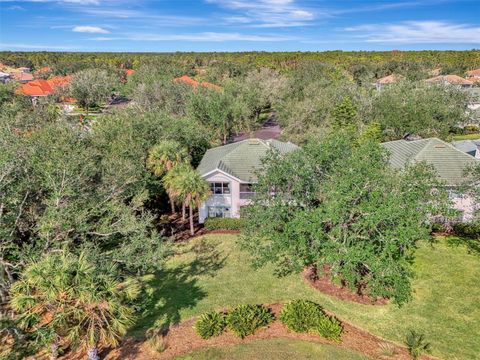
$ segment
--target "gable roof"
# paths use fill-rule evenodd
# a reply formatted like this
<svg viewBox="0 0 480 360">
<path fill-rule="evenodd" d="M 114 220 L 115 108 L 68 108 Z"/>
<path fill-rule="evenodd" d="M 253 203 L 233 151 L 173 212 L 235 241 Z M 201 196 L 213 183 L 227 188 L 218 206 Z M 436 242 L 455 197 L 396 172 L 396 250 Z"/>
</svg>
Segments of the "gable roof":
<svg viewBox="0 0 480 360">
<path fill-rule="evenodd" d="M 384 85 L 385 84 L 390 84 L 404 79 L 404 77 L 400 75 L 391 74 L 391 75 L 386 76 L 379 79 L 377 79 L 376 83 Z"/>
<path fill-rule="evenodd" d="M 219 86 L 208 82 L 199 82 L 196 80 L 192 78 L 187 75 L 183 75 L 183 76 L 175 78 L 174 81 L 177 82 L 182 82 L 195 88 L 199 87 L 199 86 L 217 91 L 221 91 L 223 89 Z"/>
<path fill-rule="evenodd" d="M 465 176 L 464 172 L 467 167 L 480 163 L 480 161 L 449 144 L 437 138 L 424 139 L 411 141 L 401 140 L 387 142 L 382 144 L 390 153 L 390 163 L 394 168 L 401 169 L 405 168 L 407 165 L 423 161 L 432 166 L 441 180 L 445 182 L 447 186 L 457 186 L 462 184 L 465 180 Z"/>
<path fill-rule="evenodd" d="M 424 80 L 429 83 L 436 83 L 445 82 L 456 85 L 472 85 L 473 83 L 472 81 L 468 80 L 456 75 L 442 75 L 431 78 Z"/>
<path fill-rule="evenodd" d="M 294 144 L 289 142 L 282 142 L 272 139 L 268 140 L 254 139 L 248 139 L 239 142 L 217 147 L 207 150 L 197 169 L 203 177 L 215 170 L 219 170 L 244 182 L 253 182 L 257 181 L 256 171 L 262 167 L 262 160 L 271 149 L 278 151 L 283 155 L 300 148 Z"/>
<path fill-rule="evenodd" d="M 71 82 L 72 76 L 56 76 L 46 80 L 40 79 L 34 80 L 22 85 L 17 89 L 17 93 L 24 95 L 31 96 L 47 96 L 53 94 L 56 88 L 67 85 Z"/>
<path fill-rule="evenodd" d="M 467 71 L 466 74 L 468 76 L 472 76 L 470 77 L 476 76 L 480 76 L 480 69 L 475 69 L 473 70 Z"/>
</svg>

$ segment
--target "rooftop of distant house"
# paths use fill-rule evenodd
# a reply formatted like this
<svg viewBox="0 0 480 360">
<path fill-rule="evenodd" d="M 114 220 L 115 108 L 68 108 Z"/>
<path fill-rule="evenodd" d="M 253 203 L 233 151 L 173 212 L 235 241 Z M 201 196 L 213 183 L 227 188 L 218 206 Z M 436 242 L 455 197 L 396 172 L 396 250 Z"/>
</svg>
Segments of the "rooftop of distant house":
<svg viewBox="0 0 480 360">
<path fill-rule="evenodd" d="M 51 78 L 47 80 L 40 79 L 34 80 L 22 85 L 17 89 L 17 93 L 28 96 L 47 96 L 53 94 L 57 88 L 68 85 L 73 77 L 68 75 L 66 76 L 56 76 Z"/>
<path fill-rule="evenodd" d="M 476 69 L 472 70 L 466 72 L 467 77 L 480 77 L 480 69 Z"/>
<path fill-rule="evenodd" d="M 457 85 L 472 85 L 473 83 L 472 81 L 468 80 L 457 75 L 440 75 L 425 80 L 426 82 L 431 83 L 435 83 L 446 82 L 450 84 Z"/>
<path fill-rule="evenodd" d="M 400 75 L 393 74 L 377 79 L 376 83 L 379 84 L 384 85 L 389 84 L 402 80 L 404 80 L 404 77 Z"/>
<path fill-rule="evenodd" d="M 199 82 L 196 80 L 192 78 L 187 75 L 183 75 L 183 76 L 175 78 L 174 81 L 178 82 L 182 82 L 186 84 L 196 88 L 200 86 L 201 87 L 208 88 L 216 91 L 220 91 L 223 89 L 219 86 L 208 82 Z"/>
</svg>

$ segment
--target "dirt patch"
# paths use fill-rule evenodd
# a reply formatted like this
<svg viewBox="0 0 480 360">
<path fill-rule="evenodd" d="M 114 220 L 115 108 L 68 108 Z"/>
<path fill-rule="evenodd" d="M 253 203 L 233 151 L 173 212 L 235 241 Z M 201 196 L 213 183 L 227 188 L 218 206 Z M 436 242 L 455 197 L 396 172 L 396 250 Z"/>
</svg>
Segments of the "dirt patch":
<svg viewBox="0 0 480 360">
<path fill-rule="evenodd" d="M 103 352 L 105 359 L 111 360 L 115 359 L 158 360 L 170 359 L 176 356 L 187 353 L 197 349 L 208 347 L 218 347 L 246 343 L 256 340 L 277 338 L 281 337 L 309 341 L 324 344 L 330 344 L 353 350 L 364 354 L 374 359 L 383 359 L 382 350 L 386 345 L 396 353 L 387 359 L 406 360 L 410 359 L 407 350 L 403 347 L 375 336 L 348 323 L 343 322 L 344 330 L 341 343 L 332 342 L 313 334 L 298 334 L 290 331 L 278 320 L 267 327 L 258 330 L 255 334 L 243 339 L 236 337 L 232 332 L 228 331 L 220 336 L 203 341 L 195 332 L 193 328 L 196 318 L 193 318 L 170 328 L 165 337 L 166 350 L 161 353 L 153 352 L 142 342 L 130 340 L 125 341 L 119 348 Z M 282 306 L 280 303 L 268 306 L 277 316 Z M 431 360 L 436 359 L 429 356 L 422 356 L 423 360 Z"/>
<path fill-rule="evenodd" d="M 309 285 L 323 293 L 333 296 L 341 300 L 348 301 L 356 302 L 361 304 L 374 305 L 385 305 L 389 302 L 388 299 L 382 298 L 372 298 L 368 296 L 364 295 L 358 294 L 346 287 L 341 286 L 333 283 L 328 275 L 324 275 L 317 277 L 315 272 L 312 275 L 312 269 L 306 268 L 303 273 L 303 278 Z"/>
</svg>

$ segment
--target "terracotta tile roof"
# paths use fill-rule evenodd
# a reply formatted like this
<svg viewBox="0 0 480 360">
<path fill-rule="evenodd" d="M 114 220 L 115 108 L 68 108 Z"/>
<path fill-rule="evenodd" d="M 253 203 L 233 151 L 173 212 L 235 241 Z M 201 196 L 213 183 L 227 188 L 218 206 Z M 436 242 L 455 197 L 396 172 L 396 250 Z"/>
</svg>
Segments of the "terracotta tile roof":
<svg viewBox="0 0 480 360">
<path fill-rule="evenodd" d="M 135 70 L 133 69 L 125 69 L 125 75 L 128 76 L 133 75 L 135 72 Z"/>
<path fill-rule="evenodd" d="M 16 71 L 18 72 L 14 72 L 11 74 L 15 80 L 20 81 L 30 81 L 34 79 L 33 75 L 30 73 L 20 72 Z"/>
<path fill-rule="evenodd" d="M 468 80 L 456 75 L 445 75 L 441 76 L 438 76 L 424 80 L 429 83 L 434 83 L 445 82 L 456 85 L 472 85 L 473 83 L 472 81 Z"/>
<path fill-rule="evenodd" d="M 399 75 L 392 74 L 387 76 L 377 79 L 377 84 L 390 84 L 400 80 L 403 80 L 404 78 L 403 76 Z"/>
<path fill-rule="evenodd" d="M 219 86 L 208 82 L 199 82 L 186 75 L 180 77 L 178 77 L 173 80 L 177 82 L 182 82 L 195 88 L 199 86 L 217 91 L 221 91 L 223 89 Z"/>
<path fill-rule="evenodd" d="M 45 96 L 53 94 L 56 88 L 67 85 L 68 85 L 73 77 L 69 75 L 64 77 L 60 76 L 57 76 L 47 80 L 40 79 L 34 80 L 22 85 L 17 89 L 17 93 L 29 96 Z"/>
<path fill-rule="evenodd" d="M 476 70 L 467 71 L 466 73 L 467 77 L 469 77 L 480 76 L 480 69 L 474 69 Z"/>
<path fill-rule="evenodd" d="M 35 71 L 35 75 L 39 75 L 50 72 L 51 70 L 51 68 L 49 67 L 43 67 Z"/>
</svg>

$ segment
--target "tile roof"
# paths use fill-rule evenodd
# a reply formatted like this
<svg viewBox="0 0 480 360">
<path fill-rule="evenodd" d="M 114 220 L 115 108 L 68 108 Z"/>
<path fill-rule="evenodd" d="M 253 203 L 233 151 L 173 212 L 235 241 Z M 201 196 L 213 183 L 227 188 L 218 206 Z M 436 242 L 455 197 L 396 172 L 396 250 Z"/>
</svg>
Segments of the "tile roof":
<svg viewBox="0 0 480 360">
<path fill-rule="evenodd" d="M 223 89 L 219 86 L 208 82 L 199 82 L 186 75 L 183 75 L 183 76 L 175 78 L 174 81 L 178 82 L 182 82 L 195 88 L 199 86 L 217 91 L 221 91 Z"/>
<path fill-rule="evenodd" d="M 17 89 L 17 93 L 29 96 L 45 96 L 53 94 L 56 88 L 67 85 L 71 82 L 72 76 L 69 75 L 64 77 L 60 76 L 56 76 L 51 78 L 47 80 L 40 79 L 34 80 L 22 85 Z"/>
<path fill-rule="evenodd" d="M 200 164 L 197 169 L 203 176 L 215 170 L 220 170 L 245 182 L 255 182 L 257 179 L 255 172 L 262 167 L 262 160 L 272 148 L 284 154 L 300 148 L 294 144 L 289 142 L 282 142 L 272 139 L 268 140 L 252 139 L 248 139 L 242 141 L 214 148 L 207 150 Z"/>
<path fill-rule="evenodd" d="M 452 141 L 452 145 L 459 150 L 468 154 L 474 157 L 478 146 L 480 146 L 480 139 L 477 140 L 468 140 Z"/>
<path fill-rule="evenodd" d="M 472 76 L 470 77 L 476 76 L 480 76 L 480 69 L 474 69 L 476 70 L 467 71 L 466 74 L 468 76 Z"/>
<path fill-rule="evenodd" d="M 382 144 L 390 153 L 390 163 L 394 168 L 401 169 L 410 164 L 423 161 L 432 166 L 441 180 L 445 182 L 447 186 L 457 186 L 462 184 L 465 180 L 465 176 L 464 172 L 467 167 L 480 163 L 480 161 L 456 148 L 452 145 L 436 138 L 430 138 L 428 139 L 416 140 L 412 141 L 400 140 L 388 142 Z"/>
<path fill-rule="evenodd" d="M 403 76 L 399 75 L 392 74 L 387 76 L 377 79 L 376 83 L 379 84 L 390 84 L 400 80 L 403 80 L 404 78 Z"/>
<path fill-rule="evenodd" d="M 445 82 L 456 85 L 472 85 L 473 83 L 472 81 L 468 80 L 456 75 L 440 75 L 442 76 L 438 76 L 424 80 L 429 83 L 436 83 Z"/>
<path fill-rule="evenodd" d="M 34 79 L 33 75 L 30 73 L 22 72 L 16 71 L 18 72 L 14 72 L 11 74 L 15 80 L 20 81 L 30 81 Z"/>
<path fill-rule="evenodd" d="M 133 69 L 125 69 L 125 75 L 128 76 L 133 75 L 135 72 L 135 70 Z"/>
</svg>

